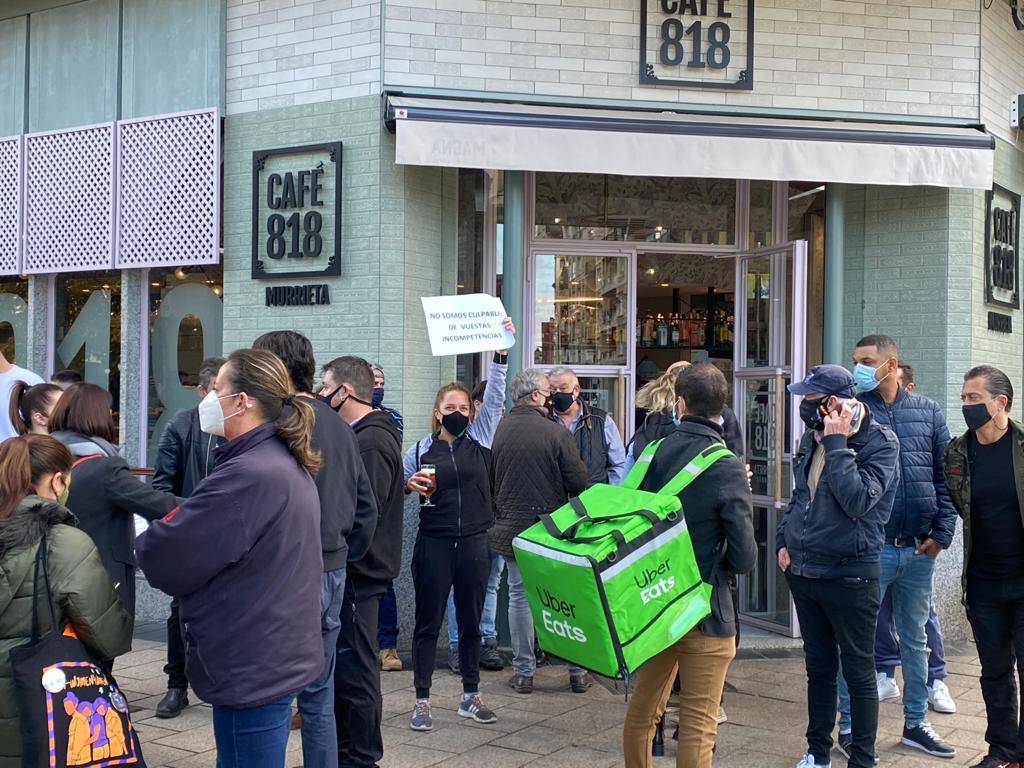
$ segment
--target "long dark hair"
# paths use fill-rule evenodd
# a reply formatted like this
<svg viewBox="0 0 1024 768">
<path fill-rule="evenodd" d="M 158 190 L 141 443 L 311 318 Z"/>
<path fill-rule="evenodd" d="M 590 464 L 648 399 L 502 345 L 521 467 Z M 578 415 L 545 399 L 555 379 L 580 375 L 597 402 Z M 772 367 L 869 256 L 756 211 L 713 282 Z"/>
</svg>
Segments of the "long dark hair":
<svg viewBox="0 0 1024 768">
<path fill-rule="evenodd" d="M 96 385 L 82 382 L 74 384 L 65 390 L 50 416 L 48 428 L 50 432 L 67 431 L 75 432 L 88 437 L 98 437 L 112 444 L 116 444 L 118 438 L 111 411 L 112 398 L 109 392 Z"/>
<path fill-rule="evenodd" d="M 277 434 L 288 447 L 297 462 L 313 474 L 319 469 L 321 461 L 320 453 L 310 447 L 315 416 L 312 406 L 300 398 L 293 398 L 289 373 L 281 360 L 273 353 L 266 350 L 242 349 L 231 353 L 218 379 L 218 394 L 225 395 L 244 392 L 258 403 L 261 414 L 270 422 L 276 422 Z M 224 385 L 219 381 L 222 373 L 226 372 Z M 285 405 L 291 406 L 285 413 Z"/>
<path fill-rule="evenodd" d="M 17 435 L 29 434 L 32 430 L 32 414 L 37 413 L 46 414 L 49 399 L 55 395 L 59 398 L 63 393 L 63 389 L 56 384 L 48 383 L 42 383 L 32 386 L 22 381 L 16 381 L 11 390 L 9 406 L 9 416 Z"/>
<path fill-rule="evenodd" d="M 26 496 L 34 492 L 35 486 L 46 475 L 62 473 L 69 477 L 73 463 L 72 453 L 61 443 L 48 435 L 29 434 L 6 439 L 0 446 L 0 519 L 4 519 L 13 514 L 21 500 Z"/>
</svg>

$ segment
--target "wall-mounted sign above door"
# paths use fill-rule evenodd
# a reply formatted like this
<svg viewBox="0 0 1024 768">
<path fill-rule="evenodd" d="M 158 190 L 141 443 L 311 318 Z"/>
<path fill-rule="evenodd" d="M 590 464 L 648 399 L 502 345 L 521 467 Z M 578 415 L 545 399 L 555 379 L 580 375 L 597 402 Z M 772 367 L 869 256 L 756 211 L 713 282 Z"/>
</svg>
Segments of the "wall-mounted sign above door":
<svg viewBox="0 0 1024 768">
<path fill-rule="evenodd" d="M 754 77 L 754 0 L 640 0 L 640 84 L 709 89 L 753 90 Z"/>
<path fill-rule="evenodd" d="M 336 276 L 340 274 L 342 162 L 342 142 L 333 142 L 275 149 L 259 150 L 253 153 L 252 222 L 252 279 Z"/>
</svg>

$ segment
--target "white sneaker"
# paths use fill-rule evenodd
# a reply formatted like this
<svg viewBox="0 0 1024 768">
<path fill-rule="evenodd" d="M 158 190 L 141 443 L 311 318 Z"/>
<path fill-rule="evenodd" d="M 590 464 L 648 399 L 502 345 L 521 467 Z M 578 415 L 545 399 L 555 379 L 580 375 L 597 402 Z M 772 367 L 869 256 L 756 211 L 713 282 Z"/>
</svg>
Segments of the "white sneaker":
<svg viewBox="0 0 1024 768">
<path fill-rule="evenodd" d="M 931 709 L 938 713 L 947 714 L 952 714 L 956 712 L 956 705 L 949 692 L 948 688 L 942 680 L 935 679 L 928 689 L 928 702 Z"/>
<path fill-rule="evenodd" d="M 800 762 L 796 764 L 795 768 L 831 768 L 831 762 L 825 763 L 816 763 L 813 755 L 809 754 L 805 754 Z"/>
<path fill-rule="evenodd" d="M 898 699 L 900 695 L 900 691 L 895 679 L 890 677 L 884 673 L 878 672 L 876 675 L 878 698 L 880 702 L 889 700 Z"/>
</svg>

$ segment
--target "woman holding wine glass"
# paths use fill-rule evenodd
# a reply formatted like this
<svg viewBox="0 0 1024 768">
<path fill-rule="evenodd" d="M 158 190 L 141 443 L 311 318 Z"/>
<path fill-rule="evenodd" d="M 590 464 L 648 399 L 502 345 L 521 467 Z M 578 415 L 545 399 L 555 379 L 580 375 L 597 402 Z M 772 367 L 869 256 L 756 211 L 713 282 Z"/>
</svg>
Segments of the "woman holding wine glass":
<svg viewBox="0 0 1024 768">
<path fill-rule="evenodd" d="M 438 637 L 445 614 L 449 590 L 453 590 L 460 639 L 459 648 L 463 692 L 457 714 L 480 723 L 496 723 L 496 715 L 482 703 L 479 693 L 480 622 L 491 565 L 487 532 L 495 523 L 491 496 L 490 445 L 504 409 L 507 350 L 496 351 L 489 373 L 481 409 L 475 413 L 471 393 L 464 385 L 454 381 L 441 387 L 436 394 L 431 434 L 418 441 L 403 457 L 407 491 L 421 494 L 420 523 L 412 558 L 412 571 L 415 594 L 415 626 L 413 644 L 413 661 L 416 702 L 409 726 L 414 730 L 431 731 L 430 691 Z M 515 330 L 512 320 L 506 317 L 504 327 L 514 334 Z"/>
</svg>

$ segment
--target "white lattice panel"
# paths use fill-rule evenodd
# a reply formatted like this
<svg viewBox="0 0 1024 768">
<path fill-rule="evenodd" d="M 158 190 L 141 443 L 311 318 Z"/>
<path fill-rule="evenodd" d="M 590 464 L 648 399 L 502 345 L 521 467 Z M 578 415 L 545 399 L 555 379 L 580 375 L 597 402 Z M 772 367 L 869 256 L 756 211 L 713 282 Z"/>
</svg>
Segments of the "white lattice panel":
<svg viewBox="0 0 1024 768">
<path fill-rule="evenodd" d="M 25 273 L 65 272 L 112 268 L 114 241 L 114 123 L 98 125 L 25 136 L 25 167 L 26 189 L 24 268 Z"/>
<path fill-rule="evenodd" d="M 22 145 L 20 136 L 0 140 L 0 275 L 19 274 L 21 269 L 21 237 L 22 177 Z"/>
<path fill-rule="evenodd" d="M 118 267 L 154 267 L 217 262 L 219 254 L 219 119 L 214 109 L 161 117 L 118 122 Z"/>
</svg>

